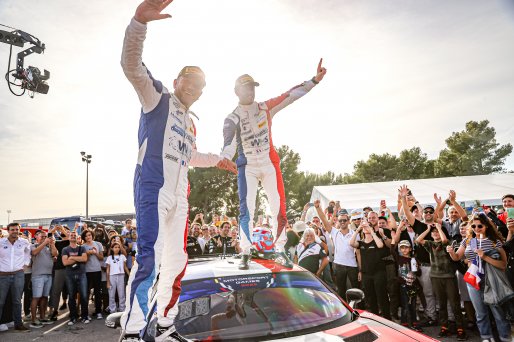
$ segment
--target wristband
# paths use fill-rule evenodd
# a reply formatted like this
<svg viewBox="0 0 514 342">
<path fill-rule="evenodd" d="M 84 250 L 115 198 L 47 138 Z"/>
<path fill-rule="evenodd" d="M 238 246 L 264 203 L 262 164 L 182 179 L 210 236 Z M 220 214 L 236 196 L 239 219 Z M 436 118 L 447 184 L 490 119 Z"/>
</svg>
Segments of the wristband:
<svg viewBox="0 0 514 342">
<path fill-rule="evenodd" d="M 320 83 L 314 79 L 316 78 L 314 76 L 311 80 L 313 83 L 317 85 L 318 84 Z"/>
</svg>

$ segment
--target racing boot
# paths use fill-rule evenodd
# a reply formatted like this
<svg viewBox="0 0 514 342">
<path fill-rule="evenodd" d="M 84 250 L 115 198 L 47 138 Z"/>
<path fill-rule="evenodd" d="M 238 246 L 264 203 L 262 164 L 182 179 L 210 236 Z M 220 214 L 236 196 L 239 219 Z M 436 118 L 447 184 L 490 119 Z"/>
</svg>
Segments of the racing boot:
<svg viewBox="0 0 514 342">
<path fill-rule="evenodd" d="M 108 315 L 105 321 L 105 325 L 108 327 L 115 329 L 120 326 L 120 322 L 123 312 L 118 312 Z"/>
<path fill-rule="evenodd" d="M 287 268 L 293 268 L 293 263 L 291 260 L 284 251 L 277 250 L 275 253 L 275 262 L 278 263 Z"/>
<path fill-rule="evenodd" d="M 174 325 L 173 325 L 169 327 L 162 327 L 158 325 L 157 324 L 156 331 L 155 342 L 187 342 L 192 341 L 181 336 L 176 330 Z"/>
<path fill-rule="evenodd" d="M 119 342 L 138 342 L 142 341 L 140 338 L 139 334 L 125 334 L 122 330 L 122 333 L 120 337 Z"/>
<path fill-rule="evenodd" d="M 251 255 L 249 254 L 242 254 L 241 260 L 238 268 L 241 270 L 248 270 L 249 268 L 250 261 L 251 259 Z"/>
</svg>

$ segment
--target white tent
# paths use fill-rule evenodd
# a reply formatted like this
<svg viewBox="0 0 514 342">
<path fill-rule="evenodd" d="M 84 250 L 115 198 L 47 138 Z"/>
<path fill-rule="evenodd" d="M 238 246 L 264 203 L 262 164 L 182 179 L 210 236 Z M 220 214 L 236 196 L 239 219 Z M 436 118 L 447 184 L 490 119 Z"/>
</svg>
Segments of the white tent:
<svg viewBox="0 0 514 342">
<path fill-rule="evenodd" d="M 455 190 L 457 194 L 457 201 L 466 207 L 473 207 L 477 200 L 486 205 L 501 205 L 501 197 L 506 194 L 514 194 L 514 173 L 503 174 L 425 179 L 385 182 L 338 185 L 324 186 L 315 186 L 312 191 L 311 202 L 317 199 L 320 200 L 323 208 L 327 207 L 330 200 L 339 200 L 342 208 L 349 210 L 369 206 L 377 211 L 381 200 L 385 200 L 387 205 L 393 212 L 397 210 L 398 188 L 405 183 L 412 191 L 416 199 L 423 205 L 430 204 L 435 205 L 434 194 L 435 192 L 445 200 L 450 190 Z"/>
</svg>

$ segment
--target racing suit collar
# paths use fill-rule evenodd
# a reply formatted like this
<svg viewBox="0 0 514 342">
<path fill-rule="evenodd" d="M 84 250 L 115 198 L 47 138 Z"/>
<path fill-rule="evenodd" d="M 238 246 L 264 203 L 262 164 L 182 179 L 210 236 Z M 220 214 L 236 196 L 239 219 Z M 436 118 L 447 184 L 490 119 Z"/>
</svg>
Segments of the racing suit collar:
<svg viewBox="0 0 514 342">
<path fill-rule="evenodd" d="M 189 114 L 193 116 L 197 119 L 199 120 L 198 116 L 193 112 L 189 109 L 185 107 L 174 93 L 169 94 L 172 96 L 174 102 L 175 100 L 179 105 L 179 109 L 183 111 L 185 113 Z"/>
<path fill-rule="evenodd" d="M 258 103 L 254 101 L 253 103 L 248 105 L 238 104 L 238 107 L 243 111 L 251 111 L 257 109 Z"/>
</svg>

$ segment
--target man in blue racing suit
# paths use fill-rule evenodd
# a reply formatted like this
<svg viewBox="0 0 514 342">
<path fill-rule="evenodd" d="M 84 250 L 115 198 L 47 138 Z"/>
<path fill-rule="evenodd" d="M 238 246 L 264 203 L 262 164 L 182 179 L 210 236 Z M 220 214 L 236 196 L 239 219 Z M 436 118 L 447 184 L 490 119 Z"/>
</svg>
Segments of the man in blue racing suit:
<svg viewBox="0 0 514 342">
<path fill-rule="evenodd" d="M 187 261 L 186 245 L 187 235 L 188 193 L 189 187 L 187 175 L 189 166 L 204 167 L 216 166 L 236 173 L 236 166 L 232 161 L 213 154 L 205 154 L 197 152 L 195 143 L 196 131 L 189 108 L 201 96 L 205 83 L 204 72 L 197 66 L 185 66 L 173 82 L 174 92 L 170 93 L 162 83 L 154 79 L 142 61 L 142 51 L 148 22 L 171 17 L 167 14 L 160 14 L 173 0 L 146 0 L 141 3 L 126 30 L 121 61 L 124 73 L 135 89 L 142 106 L 139 129 L 139 152 L 134 181 L 134 197 L 138 230 L 138 252 L 135 265 L 132 269 L 127 290 L 127 307 L 121 319 L 122 334 L 121 341 L 139 341 L 141 330 L 145 328 L 147 316 L 153 305 L 153 299 L 157 302 L 157 325 L 155 341 L 185 341 L 175 329 L 173 324 L 178 311 L 178 301 L 181 290 L 180 282 L 185 272 Z M 156 295 L 152 294 L 156 287 Z"/>
</svg>

